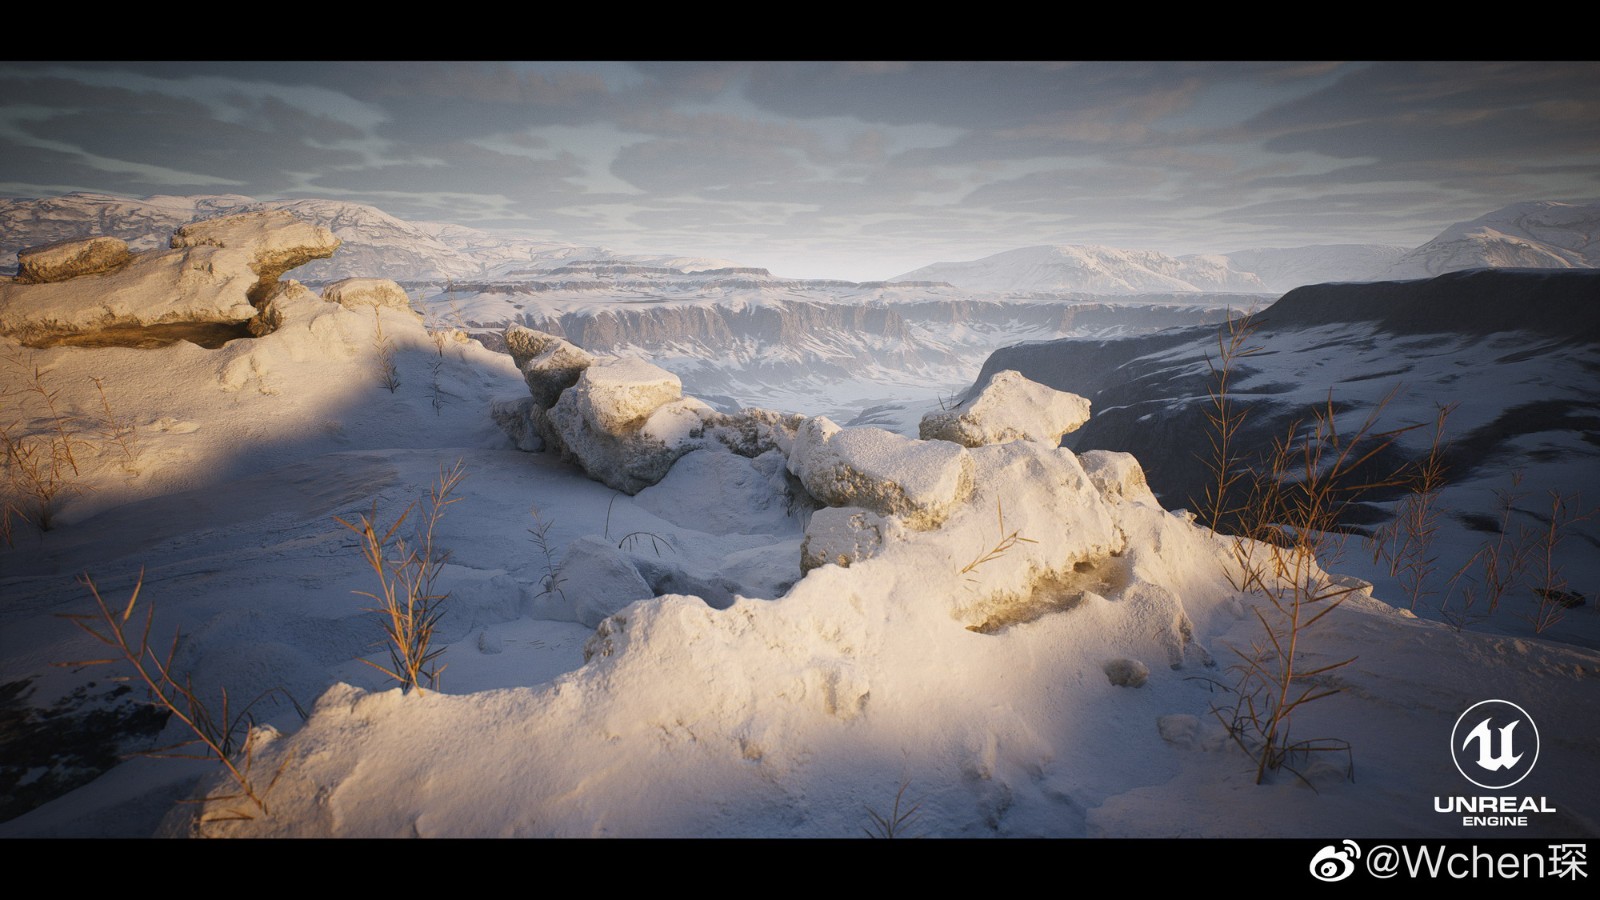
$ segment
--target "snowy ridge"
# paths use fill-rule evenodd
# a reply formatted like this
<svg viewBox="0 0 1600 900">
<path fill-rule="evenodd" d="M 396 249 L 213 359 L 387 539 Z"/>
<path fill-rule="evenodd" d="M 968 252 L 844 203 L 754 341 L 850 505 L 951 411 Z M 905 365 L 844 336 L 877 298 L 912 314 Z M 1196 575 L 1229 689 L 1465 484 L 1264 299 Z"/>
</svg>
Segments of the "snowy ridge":
<svg viewBox="0 0 1600 900">
<path fill-rule="evenodd" d="M 1268 288 L 1254 275 L 1232 269 L 1225 258 L 1210 256 L 1172 257 L 1155 251 L 1119 249 L 1094 245 L 1064 245 L 1021 248 L 970 262 L 937 263 L 908 272 L 892 280 L 945 281 L 966 290 L 1008 292 L 1060 292 L 1077 291 L 1106 294 L 1124 294 L 1163 291 L 1187 292 L 1192 291 L 1267 292 Z"/>
<path fill-rule="evenodd" d="M 1403 256 L 1389 267 L 1376 271 L 1371 280 L 1420 278 L 1476 267 L 1575 268 L 1600 268 L 1600 200 L 1583 203 L 1536 201 L 1511 205 L 1467 222 L 1452 225 L 1437 237 Z"/>
</svg>

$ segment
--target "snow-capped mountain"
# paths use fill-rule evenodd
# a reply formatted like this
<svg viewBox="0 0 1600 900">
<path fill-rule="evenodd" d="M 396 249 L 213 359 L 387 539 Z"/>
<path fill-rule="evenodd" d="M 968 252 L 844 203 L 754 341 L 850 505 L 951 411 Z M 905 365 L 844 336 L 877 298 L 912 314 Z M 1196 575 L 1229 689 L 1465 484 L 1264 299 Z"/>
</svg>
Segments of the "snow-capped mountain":
<svg viewBox="0 0 1600 900">
<path fill-rule="evenodd" d="M 1569 203 L 1550 201 L 1532 201 L 1504 207 L 1473 220 L 1448 226 L 1438 237 L 1409 252 L 1389 266 L 1375 271 L 1371 280 L 1391 280 L 1423 278 L 1447 272 L 1483 267 L 1552 268 L 1600 268 L 1600 201 Z"/>
<path fill-rule="evenodd" d="M 967 290 L 1012 293 L 1083 292 L 1105 294 L 1218 291 L 1245 292 L 1270 290 L 1257 276 L 1231 268 L 1224 256 L 1173 257 L 1156 251 L 1120 249 L 1095 245 L 1063 245 L 1020 248 L 967 262 L 940 262 L 908 272 L 890 280 L 897 281 L 943 281 Z"/>
</svg>

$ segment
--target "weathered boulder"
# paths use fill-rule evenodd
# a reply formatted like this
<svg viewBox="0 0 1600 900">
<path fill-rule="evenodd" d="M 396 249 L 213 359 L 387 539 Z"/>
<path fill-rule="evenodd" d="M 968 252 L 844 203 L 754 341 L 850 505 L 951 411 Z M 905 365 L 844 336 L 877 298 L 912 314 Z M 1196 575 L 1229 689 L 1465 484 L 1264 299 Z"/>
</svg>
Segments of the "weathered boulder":
<svg viewBox="0 0 1600 900">
<path fill-rule="evenodd" d="M 564 457 L 578 463 L 592 478 L 631 495 L 660 481 L 678 457 L 704 444 L 706 422 L 717 415 L 714 409 L 695 399 L 682 397 L 678 377 L 663 369 L 639 360 L 618 359 L 598 362 L 583 369 L 574 385 L 561 393 L 558 401 L 546 412 L 547 441 L 558 448 Z M 560 351 L 560 347 L 546 349 L 546 354 Z"/>
<path fill-rule="evenodd" d="M 948 441 L 970 447 L 1020 440 L 1031 440 L 1057 445 L 1064 434 L 1074 431 L 1089 419 L 1090 401 L 1078 395 L 1055 390 L 1027 379 L 1015 370 L 1004 370 L 993 374 L 987 384 L 975 395 L 952 409 L 929 413 L 921 420 L 919 434 L 922 439 Z"/>
<path fill-rule="evenodd" d="M 1150 488 L 1142 468 L 1133 454 L 1106 450 L 1091 450 L 1078 455 L 1078 459 L 1091 482 L 1105 499 L 1112 502 L 1140 503 L 1160 509 L 1160 504 Z"/>
<path fill-rule="evenodd" d="M 620 358 L 586 368 L 574 387 L 576 407 L 592 428 L 608 433 L 617 434 L 641 423 L 664 405 L 682 398 L 681 381 L 675 374 L 641 359 Z"/>
<path fill-rule="evenodd" d="M 966 448 L 944 441 L 918 441 L 873 427 L 842 428 L 824 416 L 807 419 L 794 437 L 788 465 L 812 495 L 829 506 L 859 506 L 886 516 L 898 516 L 915 529 L 935 526 L 973 491 L 973 463 Z"/>
<path fill-rule="evenodd" d="M 517 449 L 529 452 L 543 450 L 545 443 L 539 430 L 539 423 L 544 411 L 537 408 L 532 397 L 494 399 L 490 404 L 490 417 L 513 442 Z"/>
<path fill-rule="evenodd" d="M 596 362 L 596 357 L 561 338 L 514 324 L 504 332 L 505 341 L 513 361 L 522 372 L 535 405 L 542 410 L 547 410 L 554 406 L 563 391 L 575 385 L 583 371 Z"/>
<path fill-rule="evenodd" d="M 404 289 L 393 280 L 380 278 L 347 278 L 325 286 L 321 294 L 322 300 L 353 309 L 361 309 L 369 307 L 383 307 L 416 315 L 410 304 L 410 298 Z"/>
<path fill-rule="evenodd" d="M 173 248 L 134 255 L 129 262 L 113 269 L 47 283 L 0 283 L 0 331 L 30 345 L 45 346 L 103 332 L 121 332 L 129 340 L 128 332 L 157 327 L 169 329 L 220 324 L 241 326 L 255 318 L 279 286 L 278 276 L 296 264 L 331 255 L 340 243 L 331 232 L 282 212 L 254 213 L 189 224 L 172 237 Z"/>
<path fill-rule="evenodd" d="M 808 522 L 801 548 L 801 573 L 829 564 L 849 567 L 852 563 L 874 557 L 882 551 L 887 541 L 905 531 L 898 521 L 859 507 L 829 507 L 815 511 Z"/>
<path fill-rule="evenodd" d="M 83 239 L 62 241 L 22 251 L 18 255 L 19 269 L 17 279 L 18 283 L 37 284 L 66 281 L 73 278 L 115 270 L 127 264 L 133 257 L 125 241 L 111 236 L 97 236 Z"/>
</svg>

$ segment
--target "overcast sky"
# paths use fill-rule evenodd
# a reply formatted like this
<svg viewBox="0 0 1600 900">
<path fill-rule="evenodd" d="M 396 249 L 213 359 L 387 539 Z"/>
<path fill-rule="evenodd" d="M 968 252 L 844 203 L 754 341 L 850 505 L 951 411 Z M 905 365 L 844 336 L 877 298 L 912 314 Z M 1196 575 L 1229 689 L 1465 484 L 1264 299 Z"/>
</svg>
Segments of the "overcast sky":
<svg viewBox="0 0 1600 900">
<path fill-rule="evenodd" d="M 233 193 L 264 199 L 318 197 L 367 202 L 402 218 L 446 221 L 622 250 L 720 256 L 790 276 L 888 278 L 922 265 L 1046 243 L 1094 243 L 1183 254 L 1349 241 L 1417 245 L 1450 224 L 1519 200 L 1600 197 L 1600 63 L 484 63 L 0 63 L 0 195 L 41 198 L 81 189 L 131 195 Z"/>
</svg>

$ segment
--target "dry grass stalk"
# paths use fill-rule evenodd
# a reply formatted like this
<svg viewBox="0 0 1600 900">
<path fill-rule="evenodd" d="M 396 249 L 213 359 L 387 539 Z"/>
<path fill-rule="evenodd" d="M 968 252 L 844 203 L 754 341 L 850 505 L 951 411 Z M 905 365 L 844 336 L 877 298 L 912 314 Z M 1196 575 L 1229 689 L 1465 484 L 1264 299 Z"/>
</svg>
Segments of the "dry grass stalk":
<svg viewBox="0 0 1600 900">
<path fill-rule="evenodd" d="M 1536 584 L 1532 588 L 1539 601 L 1533 612 L 1521 616 L 1532 624 L 1536 633 L 1542 633 L 1562 620 L 1567 610 L 1585 602 L 1581 595 L 1572 592 L 1556 558 L 1557 550 L 1566 537 L 1572 526 L 1595 516 L 1594 510 L 1580 514 L 1573 511 L 1573 505 L 1579 501 L 1581 495 L 1570 495 L 1550 490 L 1550 512 L 1543 527 L 1533 537 L 1531 549 L 1537 560 Z"/>
<path fill-rule="evenodd" d="M 114 414 L 106 394 L 102 380 L 98 377 L 90 377 L 96 387 L 101 403 L 102 417 L 99 423 L 100 436 L 104 444 L 116 444 L 124 459 L 123 469 L 130 474 L 137 474 L 134 446 L 136 429 L 132 420 L 126 417 L 120 417 Z"/>
<path fill-rule="evenodd" d="M 1434 436 L 1428 452 L 1416 465 L 1408 477 L 1408 491 L 1398 506 L 1395 519 L 1371 537 L 1375 562 L 1388 561 L 1390 574 L 1398 579 L 1401 589 L 1409 599 L 1409 608 L 1414 611 L 1435 593 L 1431 588 L 1437 574 L 1437 559 L 1432 550 L 1442 516 L 1438 500 L 1446 481 L 1447 469 L 1445 458 L 1448 447 L 1445 437 L 1446 424 L 1455 404 L 1438 406 L 1434 427 Z"/>
<path fill-rule="evenodd" d="M 383 331 L 381 323 L 381 308 L 374 306 L 375 321 L 374 346 L 376 350 L 380 383 L 392 393 L 396 392 L 401 382 L 392 344 Z"/>
<path fill-rule="evenodd" d="M 408 537 L 400 531 L 417 506 L 417 502 L 410 504 L 387 530 L 379 526 L 375 502 L 371 515 L 362 515 L 358 525 L 336 516 L 336 521 L 360 537 L 364 560 L 379 579 L 379 592 L 355 591 L 377 604 L 368 610 L 383 615 L 391 666 L 362 660 L 400 683 L 406 691 L 435 688 L 443 668 L 434 664 L 444 649 L 429 647 L 449 593 L 438 594 L 435 583 L 450 553 L 435 548 L 436 529 L 446 507 L 459 500 L 451 495 L 466 475 L 464 463 L 459 459 L 448 472 L 442 466 L 416 530 Z"/>
<path fill-rule="evenodd" d="M 960 570 L 959 574 L 967 574 L 984 564 L 1000 558 L 1019 543 L 1037 543 L 1037 541 L 1021 536 L 1019 529 L 1006 533 L 1002 506 L 997 501 L 997 509 L 999 532 L 1002 536 L 998 543 L 986 552 L 982 552 Z"/>
<path fill-rule="evenodd" d="M 543 557 L 545 571 L 542 594 L 559 595 L 565 604 L 566 599 L 560 585 L 566 580 L 559 575 L 554 561 L 552 549 L 547 535 L 553 523 L 543 520 L 536 505 L 529 508 L 536 527 L 528 529 L 534 543 Z M 608 505 L 607 527 L 608 527 L 610 510 Z"/>
<path fill-rule="evenodd" d="M 41 367 L 12 350 L 4 359 L 8 368 L 19 374 L 24 386 L 0 391 L 4 412 L 0 419 L 0 463 L 4 468 L 4 497 L 0 507 L 0 536 L 10 545 L 15 521 L 29 521 L 41 531 L 51 530 L 59 498 L 84 491 L 76 450 L 91 445 L 77 433 L 77 420 L 63 411 L 58 402 L 59 391 L 48 388 Z M 43 422 L 43 428 L 35 427 L 35 422 Z"/>
<path fill-rule="evenodd" d="M 902 780 L 895 796 L 892 807 L 888 815 L 882 815 L 869 806 L 866 810 L 871 821 L 871 828 L 862 828 L 869 838 L 893 839 L 898 838 L 915 837 L 906 833 L 907 829 L 914 825 L 921 808 L 921 801 L 914 802 L 902 812 L 901 807 L 905 800 L 905 794 L 909 787 L 909 781 Z"/>
<path fill-rule="evenodd" d="M 98 611 L 93 614 L 70 614 L 63 617 L 118 653 L 113 657 L 57 664 L 71 667 L 122 662 L 130 665 L 155 702 L 184 724 L 194 737 L 167 750 L 200 744 L 203 753 L 152 752 L 145 755 L 161 758 L 212 759 L 223 764 L 236 788 L 235 792 L 209 795 L 199 802 L 248 801 L 248 805 L 225 809 L 201 822 L 249 819 L 269 813 L 267 798 L 291 758 L 287 755 L 264 785 L 256 778 L 254 770 L 256 734 L 250 712 L 255 703 L 278 690 L 265 693 L 236 713 L 225 689 L 221 691 L 220 707 L 215 711 L 204 702 L 188 676 L 178 677 L 172 667 L 181 635 L 175 630 L 171 644 L 161 653 L 151 642 L 156 604 L 146 606 L 142 623 L 133 620 L 144 577 L 142 568 L 126 606 L 117 612 L 108 604 L 87 572 L 79 579 L 92 594 Z M 240 732 L 245 736 L 241 747 L 237 745 Z"/>
<path fill-rule="evenodd" d="M 1234 544 L 1244 588 L 1261 593 L 1268 606 L 1253 609 L 1265 637 L 1240 654 L 1238 694 L 1240 701 L 1229 729 L 1258 763 L 1256 783 L 1261 783 L 1268 772 L 1287 767 L 1292 755 L 1309 751 L 1348 750 L 1348 744 L 1330 739 L 1292 740 L 1290 727 L 1296 713 L 1310 703 L 1338 692 L 1328 681 L 1327 674 L 1352 662 L 1355 657 L 1311 668 L 1304 666 L 1300 647 L 1310 628 L 1340 605 L 1356 588 L 1328 576 L 1317 563 L 1336 532 L 1342 509 L 1369 491 L 1402 484 L 1400 472 L 1374 478 L 1361 475 L 1407 428 L 1378 433 L 1376 426 L 1393 392 L 1374 408 L 1355 433 L 1343 434 L 1338 430 L 1332 397 L 1314 412 L 1307 428 L 1297 421 L 1274 443 L 1264 468 L 1254 471 L 1250 501 L 1243 507 L 1241 520 L 1247 530 Z"/>
<path fill-rule="evenodd" d="M 1239 511 L 1230 505 L 1237 486 L 1247 473 L 1241 462 L 1236 440 L 1246 418 L 1246 409 L 1238 405 L 1231 393 L 1231 380 L 1238 361 L 1259 352 L 1262 347 L 1249 344 L 1256 327 L 1249 314 L 1235 316 L 1230 312 L 1224 326 L 1218 333 L 1216 359 L 1207 354 L 1206 360 L 1212 383 L 1209 390 L 1210 406 L 1206 414 L 1210 429 L 1207 433 L 1212 454 L 1204 461 L 1211 474 L 1203 501 L 1198 504 L 1201 516 L 1215 534 L 1225 521 Z"/>
</svg>

